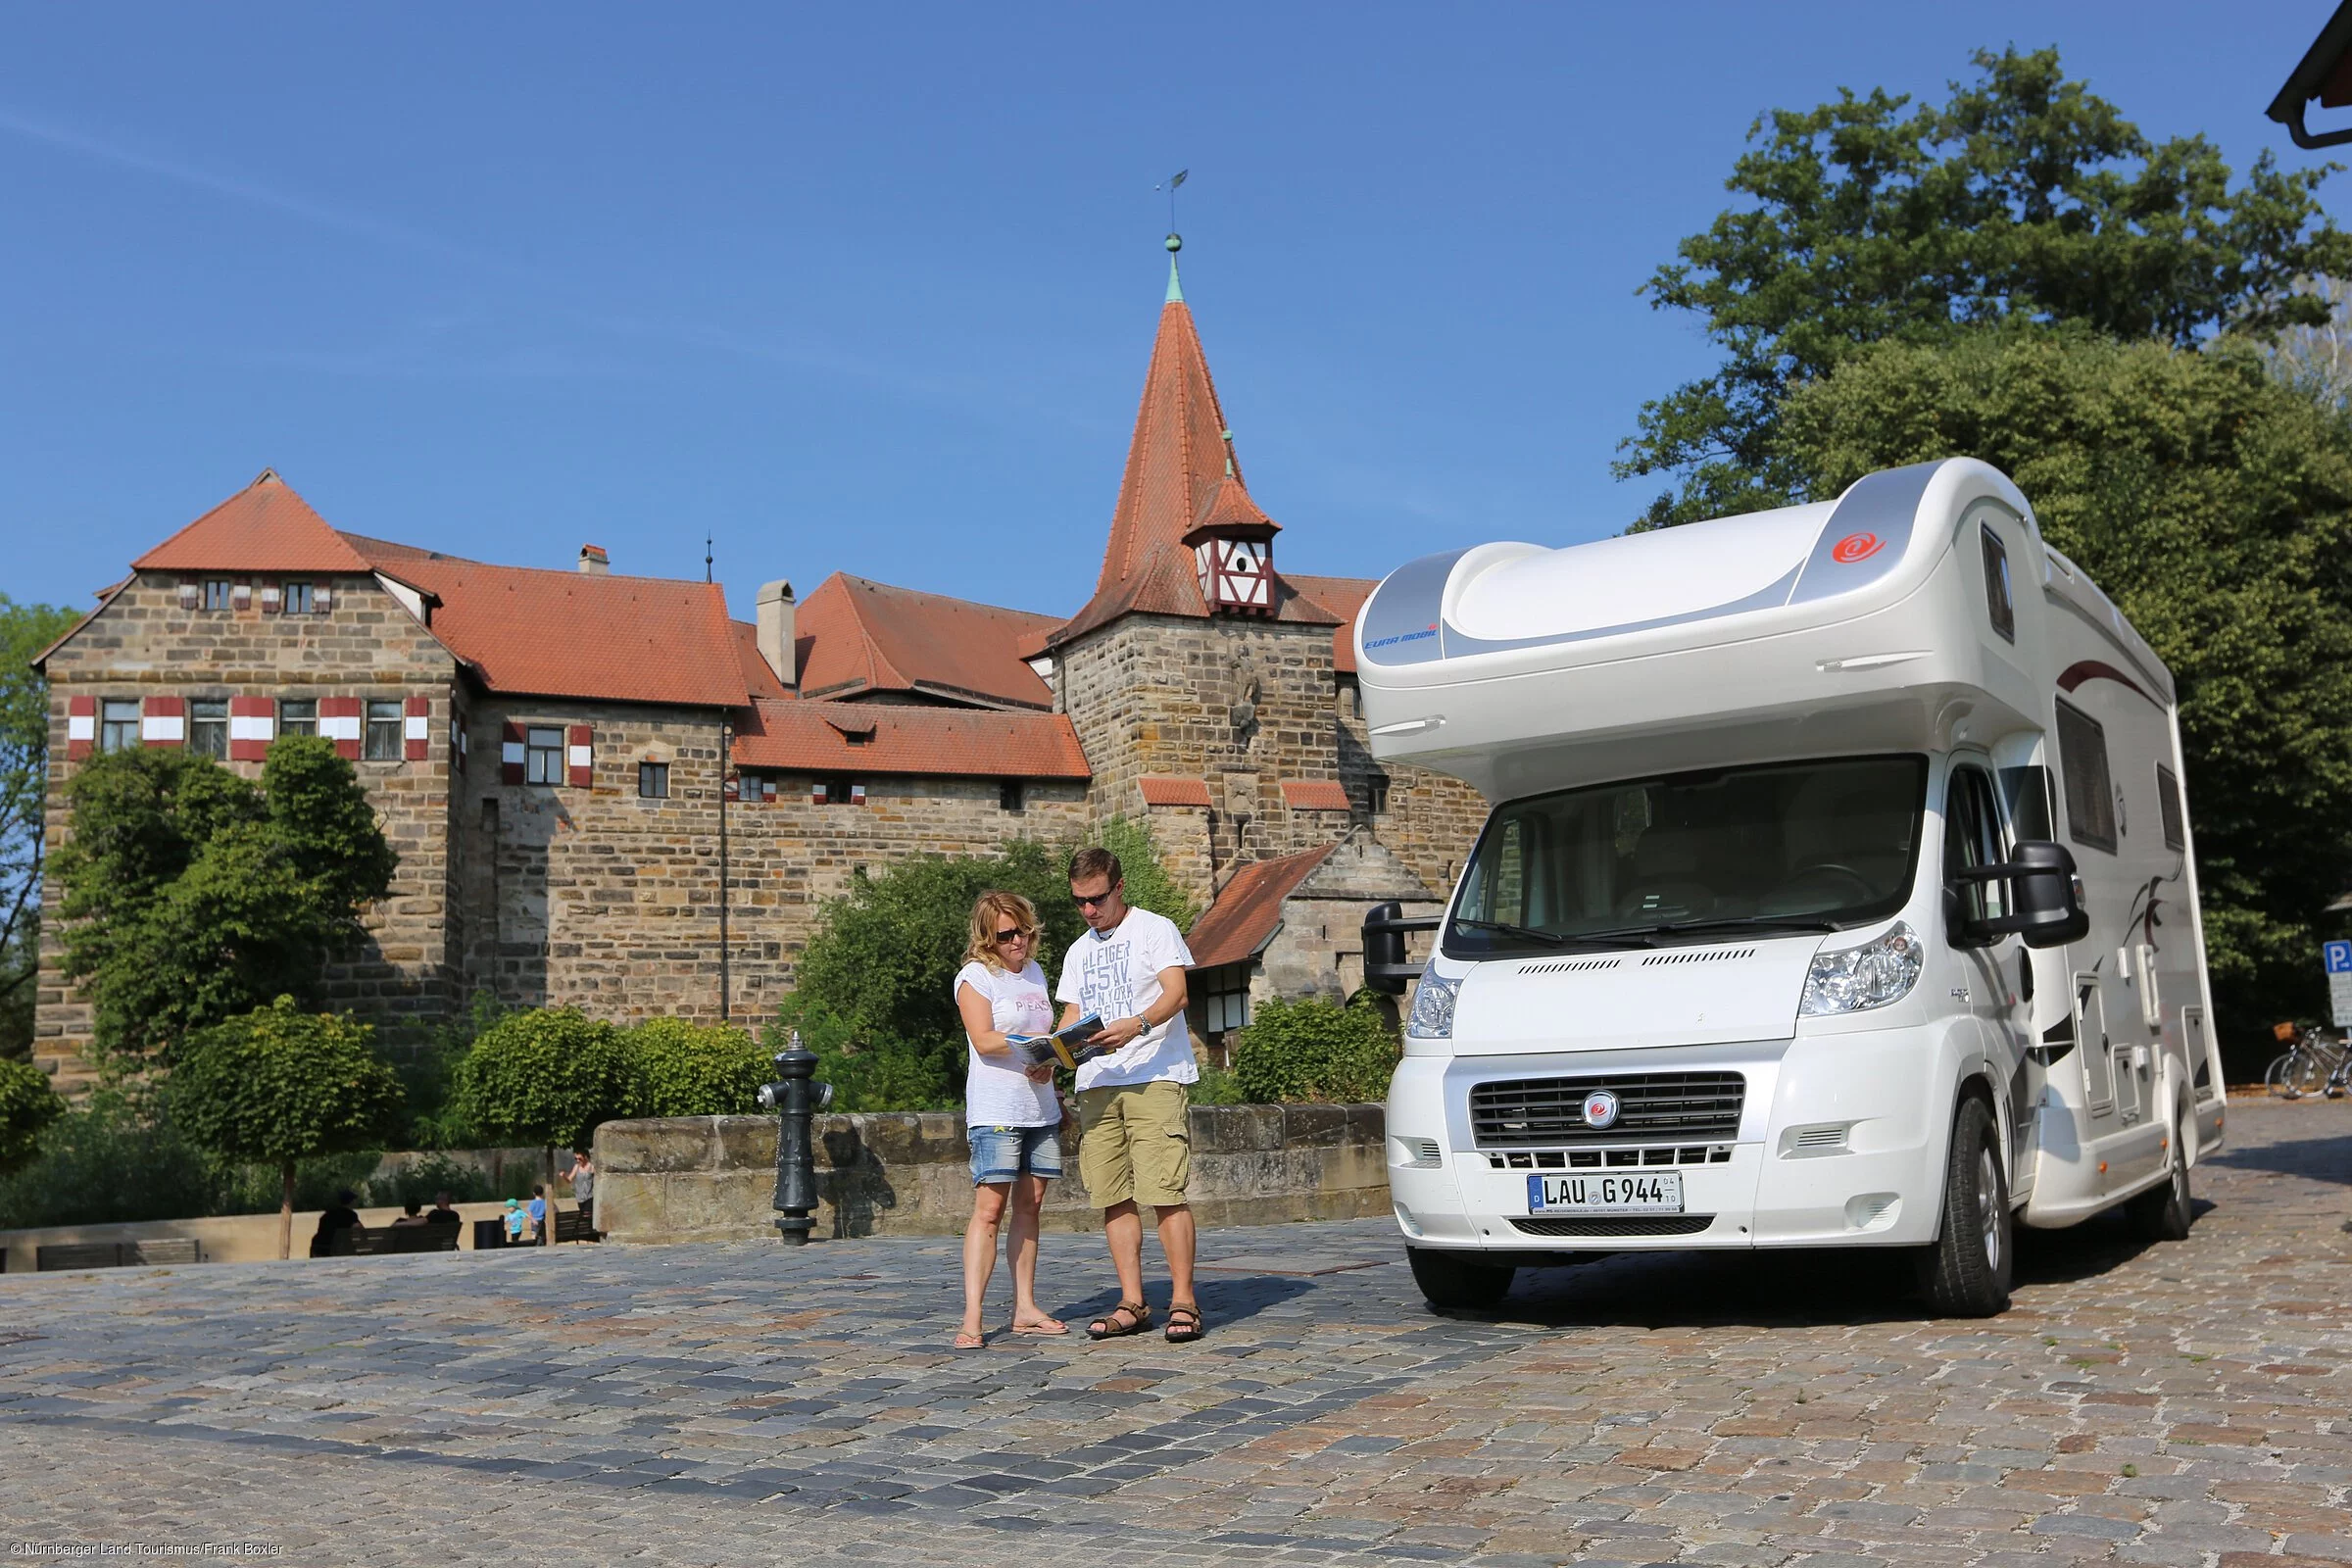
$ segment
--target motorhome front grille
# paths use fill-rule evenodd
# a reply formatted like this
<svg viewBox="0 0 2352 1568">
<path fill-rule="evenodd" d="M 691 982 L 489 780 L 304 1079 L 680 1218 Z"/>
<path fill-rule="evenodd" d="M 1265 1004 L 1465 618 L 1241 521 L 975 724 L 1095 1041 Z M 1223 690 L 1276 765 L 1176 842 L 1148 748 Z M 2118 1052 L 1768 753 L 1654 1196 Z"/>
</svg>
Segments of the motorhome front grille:
<svg viewBox="0 0 2352 1568">
<path fill-rule="evenodd" d="M 1521 1231 L 1532 1235 L 1561 1237 L 1629 1237 L 1692 1235 L 1709 1229 L 1716 1216 L 1706 1214 L 1591 1217 L 1512 1217 L 1511 1223 Z"/>
<path fill-rule="evenodd" d="M 1473 1085 L 1468 1096 L 1473 1138 L 1479 1147 L 1527 1147 L 1604 1141 L 1736 1138 L 1743 1102 L 1744 1079 L 1736 1071 L 1663 1072 L 1493 1081 Z M 1616 1115 L 1603 1126 L 1593 1127 L 1586 1118 L 1588 1099 L 1603 1089 L 1616 1098 Z"/>
<path fill-rule="evenodd" d="M 1526 1169 L 1545 1170 L 1694 1165 L 1730 1162 L 1734 1147 L 1726 1143 L 1709 1146 L 1535 1151 L 1491 1152 L 1485 1155 L 1494 1170 Z"/>
</svg>

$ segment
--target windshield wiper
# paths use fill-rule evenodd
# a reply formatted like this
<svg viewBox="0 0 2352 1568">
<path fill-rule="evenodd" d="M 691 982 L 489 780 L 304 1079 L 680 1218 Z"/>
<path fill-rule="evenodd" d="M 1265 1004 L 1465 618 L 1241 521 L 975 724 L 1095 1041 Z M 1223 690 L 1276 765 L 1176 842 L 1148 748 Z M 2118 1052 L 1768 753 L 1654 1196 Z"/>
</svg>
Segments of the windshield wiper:
<svg viewBox="0 0 2352 1568">
<path fill-rule="evenodd" d="M 1556 948 L 1574 947 L 1605 952 L 1620 945 L 1619 939 L 1633 939 L 1644 946 L 1655 945 L 1640 940 L 1642 933 L 1629 932 L 1605 933 L 1597 935 L 1569 935 L 1543 931 L 1511 923 L 1469 917 L 1457 917 L 1452 923 L 1455 928 L 1489 931 Z"/>
<path fill-rule="evenodd" d="M 1845 929 L 1839 923 L 1825 918 L 1789 917 L 1740 917 L 1696 920 L 1668 923 L 1598 934 L 1604 936 L 1670 935 L 1722 930 L 1785 930 L 1829 933 Z"/>
</svg>

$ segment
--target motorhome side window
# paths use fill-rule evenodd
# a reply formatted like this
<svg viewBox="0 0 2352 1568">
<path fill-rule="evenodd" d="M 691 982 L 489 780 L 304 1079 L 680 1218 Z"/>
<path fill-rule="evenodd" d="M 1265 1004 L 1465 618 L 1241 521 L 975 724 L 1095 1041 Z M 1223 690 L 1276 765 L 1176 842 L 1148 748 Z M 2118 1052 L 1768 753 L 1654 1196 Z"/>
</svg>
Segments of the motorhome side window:
<svg viewBox="0 0 2352 1568">
<path fill-rule="evenodd" d="M 2184 815 L 2178 778 L 2170 768 L 2159 762 L 2155 768 L 2158 787 L 2158 802 L 2163 842 L 2168 849 L 2182 850 L 2185 844 Z"/>
<path fill-rule="evenodd" d="M 2114 792 L 2103 728 L 2096 720 L 2062 701 L 2056 704 L 2056 726 L 2069 833 L 2075 842 L 2112 854 L 2118 850 L 2118 835 Z"/>
<path fill-rule="evenodd" d="M 1994 630 L 2007 641 L 2015 642 L 2015 616 L 2006 548 L 1990 524 L 1982 525 L 1981 534 L 1989 620 Z"/>
<path fill-rule="evenodd" d="M 2052 780 L 2049 769 L 2036 763 L 1999 768 L 1997 781 L 2015 839 L 2047 841 L 2055 838 Z"/>
<path fill-rule="evenodd" d="M 1692 941 L 1772 928 L 1835 929 L 1883 917 L 1900 908 L 1913 882 L 1928 764 L 1922 756 L 1897 756 L 1755 764 L 1587 787 L 1511 802 L 1495 810 L 1475 853 L 1444 943 L 1449 956 L 1468 957 L 1642 944 L 1689 930 Z"/>
<path fill-rule="evenodd" d="M 1964 766 L 1954 769 L 1947 786 L 1944 825 L 1944 875 L 1948 881 L 1956 872 L 2001 863 L 2005 858 L 1991 780 L 1980 767 Z M 1999 884 L 1988 882 L 1957 884 L 1965 917 L 1974 922 L 2004 915 Z"/>
</svg>

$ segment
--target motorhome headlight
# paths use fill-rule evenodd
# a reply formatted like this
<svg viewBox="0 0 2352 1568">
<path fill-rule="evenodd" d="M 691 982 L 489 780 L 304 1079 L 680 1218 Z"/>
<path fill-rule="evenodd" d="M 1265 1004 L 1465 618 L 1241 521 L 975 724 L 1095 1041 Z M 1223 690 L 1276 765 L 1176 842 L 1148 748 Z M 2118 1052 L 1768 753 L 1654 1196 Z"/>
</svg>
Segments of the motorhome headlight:
<svg viewBox="0 0 2352 1568">
<path fill-rule="evenodd" d="M 1802 995 L 1799 1014 L 1809 1016 L 1836 1015 L 1884 1006 L 1903 999 L 1914 987 L 1923 969 L 1924 948 L 1916 932 L 1906 923 L 1898 922 L 1886 932 L 1862 946 L 1822 952 L 1813 958 Z"/>
<path fill-rule="evenodd" d="M 1408 1037 L 1419 1039 L 1450 1039 L 1459 981 L 1425 972 L 1417 985 L 1412 1009 L 1404 1030 Z"/>
</svg>

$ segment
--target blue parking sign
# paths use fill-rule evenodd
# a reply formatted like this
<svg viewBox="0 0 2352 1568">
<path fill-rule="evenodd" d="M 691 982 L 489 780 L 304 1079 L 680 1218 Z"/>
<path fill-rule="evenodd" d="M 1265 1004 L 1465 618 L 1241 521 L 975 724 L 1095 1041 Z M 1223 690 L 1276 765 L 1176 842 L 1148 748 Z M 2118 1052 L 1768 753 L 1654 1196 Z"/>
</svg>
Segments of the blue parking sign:
<svg viewBox="0 0 2352 1568">
<path fill-rule="evenodd" d="M 2330 975 L 2352 974 L 2352 941 L 2328 941 L 2324 944 L 2324 970 Z"/>
</svg>

